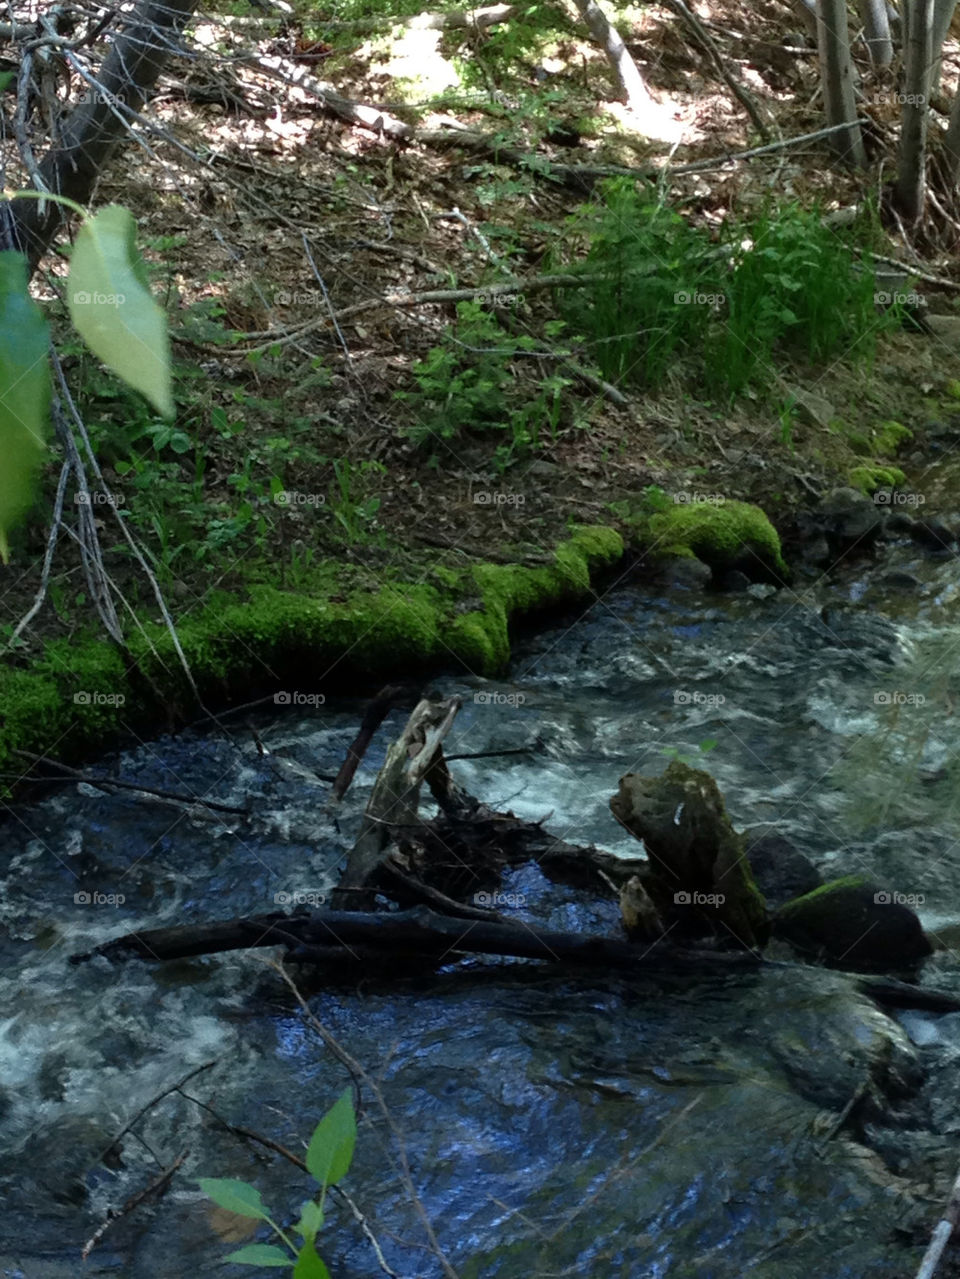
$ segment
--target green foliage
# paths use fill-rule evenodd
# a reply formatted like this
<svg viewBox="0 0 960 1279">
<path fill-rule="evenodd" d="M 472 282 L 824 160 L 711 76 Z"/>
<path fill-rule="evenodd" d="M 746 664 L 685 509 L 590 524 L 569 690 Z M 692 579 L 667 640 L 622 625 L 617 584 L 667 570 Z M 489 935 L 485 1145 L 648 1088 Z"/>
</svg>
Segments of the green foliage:
<svg viewBox="0 0 960 1279">
<path fill-rule="evenodd" d="M 821 361 L 841 353 L 852 360 L 870 360 L 882 325 L 896 323 L 895 314 L 881 320 L 874 305 L 875 279 L 871 268 L 858 260 L 859 245 L 872 234 L 869 222 L 847 232 L 823 225 L 821 210 L 790 205 L 744 221 L 729 221 L 718 244 L 706 229 L 693 226 L 631 180 L 618 178 L 601 186 L 599 200 L 586 206 L 573 220 L 572 229 L 588 246 L 576 270 L 604 276 L 582 290 L 564 290 L 560 303 L 571 325 L 588 340 L 607 379 L 656 388 L 681 360 L 713 390 L 733 397 L 752 385 L 769 385 L 776 358 L 787 353 Z M 782 437 L 789 443 L 791 423 L 781 418 Z"/>
<path fill-rule="evenodd" d="M 165 315 L 150 294 L 146 270 L 136 250 L 136 223 L 127 209 L 112 204 L 84 221 L 74 243 L 67 292 L 70 315 L 75 327 L 92 351 L 125 382 L 142 392 L 164 418 L 174 416 L 169 353 Z"/>
<path fill-rule="evenodd" d="M 386 469 L 381 463 L 369 460 L 354 464 L 347 458 L 333 460 L 335 481 L 331 488 L 330 507 L 337 522 L 342 528 L 345 541 L 351 545 L 358 545 L 369 540 L 368 528 L 374 521 L 381 504 L 379 497 L 372 496 L 362 497 L 358 488 L 367 476 L 384 474 Z"/>
<path fill-rule="evenodd" d="M 257 1243 L 240 1248 L 224 1258 L 225 1262 L 274 1268 L 292 1268 L 293 1279 L 329 1279 L 328 1269 L 316 1251 L 316 1238 L 324 1222 L 324 1203 L 328 1188 L 338 1183 L 349 1171 L 356 1143 L 356 1122 L 351 1093 L 347 1089 L 317 1125 L 309 1143 L 306 1160 L 307 1169 L 320 1188 L 319 1199 L 310 1199 L 303 1203 L 298 1221 L 289 1231 L 282 1228 L 271 1216 L 258 1190 L 247 1182 L 230 1178 L 204 1178 L 197 1181 L 200 1188 L 213 1202 L 226 1211 L 266 1223 L 287 1249 L 272 1244 Z M 290 1234 L 298 1235 L 301 1242 L 296 1245 Z"/>
<path fill-rule="evenodd" d="M 662 748 L 660 753 L 672 762 L 677 761 L 691 768 L 696 768 L 703 763 L 702 756 L 715 749 L 718 744 L 717 739 L 707 738 L 700 742 L 697 749 L 701 752 L 700 757 L 696 758 L 682 754 L 677 748 L 671 747 Z"/>
<path fill-rule="evenodd" d="M 30 507 L 35 483 L 46 451 L 50 390 L 48 358 L 48 328 L 40 308 L 28 294 L 26 261 L 19 253 L 5 251 L 0 254 L 0 556 L 5 564 L 8 559 L 8 534 Z"/>
<path fill-rule="evenodd" d="M 730 230 L 732 269 L 725 290 L 727 298 L 726 323 L 709 358 L 714 376 L 721 377 L 734 395 L 753 382 L 766 380 L 776 348 L 790 349 L 816 362 L 842 354 L 855 360 L 871 357 L 879 324 L 874 299 L 876 285 L 872 269 L 857 266 L 853 246 L 834 229 L 823 224 L 821 210 L 789 205 Z"/>
<path fill-rule="evenodd" d="M 556 374 L 542 374 L 534 390 L 528 378 L 519 384 L 513 369 L 525 354 L 541 349 L 535 339 L 510 333 L 497 318 L 475 302 L 461 302 L 457 308 L 457 322 L 414 368 L 412 374 L 417 390 L 397 393 L 414 408 L 417 420 L 407 431 L 415 444 L 422 447 L 441 441 L 487 437 L 499 439 L 493 460 L 500 471 L 539 448 L 545 435 L 555 441 L 563 418 L 563 392 L 570 380 Z"/>
</svg>

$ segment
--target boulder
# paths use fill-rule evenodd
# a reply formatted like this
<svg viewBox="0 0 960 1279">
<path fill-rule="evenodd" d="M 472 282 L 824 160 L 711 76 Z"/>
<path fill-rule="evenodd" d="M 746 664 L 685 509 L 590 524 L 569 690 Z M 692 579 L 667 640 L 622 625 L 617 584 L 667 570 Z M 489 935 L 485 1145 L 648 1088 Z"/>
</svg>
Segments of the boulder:
<svg viewBox="0 0 960 1279">
<path fill-rule="evenodd" d="M 757 887 L 766 899 L 768 907 L 778 907 L 790 900 L 812 891 L 823 884 L 822 877 L 812 862 L 772 826 L 759 826 L 743 832 L 744 847 Z"/>
<path fill-rule="evenodd" d="M 896 969 L 925 958 L 933 951 L 918 917 L 907 902 L 898 900 L 905 895 L 885 891 L 867 878 L 854 875 L 832 881 L 785 904 L 774 915 L 773 932 L 802 952 L 842 967 L 872 970 Z"/>
</svg>

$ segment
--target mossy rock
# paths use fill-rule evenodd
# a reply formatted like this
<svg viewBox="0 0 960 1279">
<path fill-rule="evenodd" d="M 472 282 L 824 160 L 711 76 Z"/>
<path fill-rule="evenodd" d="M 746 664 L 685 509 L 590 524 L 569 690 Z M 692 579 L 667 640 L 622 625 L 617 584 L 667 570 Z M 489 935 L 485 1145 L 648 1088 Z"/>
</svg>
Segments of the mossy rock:
<svg viewBox="0 0 960 1279">
<path fill-rule="evenodd" d="M 848 482 L 851 487 L 868 496 L 881 488 L 890 488 L 903 486 L 906 478 L 903 471 L 895 467 L 886 467 L 874 464 L 865 464 L 854 468 L 848 473 Z"/>
<path fill-rule="evenodd" d="M 754 880 L 741 837 L 734 831 L 717 784 L 708 773 L 694 769 L 680 761 L 672 761 L 661 778 L 629 774 L 620 779 L 618 793 L 609 800 L 612 813 L 633 835 L 642 840 L 650 859 L 649 869 L 642 877 L 643 885 L 663 922 L 691 936 L 711 931 L 726 940 L 735 939 L 746 948 L 762 945 L 770 934 L 765 903 Z"/>
<path fill-rule="evenodd" d="M 774 934 L 786 940 L 802 952 L 845 967 L 874 970 L 896 969 L 926 957 L 932 950 L 918 917 L 908 904 L 863 876 L 853 875 L 832 881 L 785 904 L 773 917 Z"/>
<path fill-rule="evenodd" d="M 693 554 L 717 573 L 738 569 L 753 579 L 782 581 L 788 577 L 788 569 L 782 557 L 779 536 L 762 509 L 752 504 L 736 501 L 715 502 L 675 502 L 671 509 L 653 514 L 646 523 L 646 531 L 658 556 Z"/>
</svg>

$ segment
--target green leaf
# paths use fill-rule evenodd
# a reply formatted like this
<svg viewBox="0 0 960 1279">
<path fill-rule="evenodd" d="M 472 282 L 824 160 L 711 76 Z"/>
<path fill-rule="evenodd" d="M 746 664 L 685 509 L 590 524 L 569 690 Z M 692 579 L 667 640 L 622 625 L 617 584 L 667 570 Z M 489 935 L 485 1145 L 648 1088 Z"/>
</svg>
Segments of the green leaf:
<svg viewBox="0 0 960 1279">
<path fill-rule="evenodd" d="M 318 1183 L 325 1188 L 338 1183 L 350 1167 L 356 1140 L 356 1125 L 351 1090 L 347 1089 L 316 1126 L 308 1147 L 306 1158 L 307 1168 Z"/>
<path fill-rule="evenodd" d="M 262 1220 L 270 1220 L 259 1191 L 247 1182 L 237 1179 L 204 1178 L 197 1182 L 203 1192 L 216 1204 L 227 1211 L 246 1217 Z"/>
<path fill-rule="evenodd" d="M 300 1252 L 293 1273 L 293 1279 L 330 1279 L 329 1272 L 325 1264 L 316 1252 L 312 1243 L 307 1240 Z"/>
<path fill-rule="evenodd" d="M 128 209 L 112 204 L 84 223 L 77 236 L 71 259 L 67 292 L 71 321 L 95 355 L 125 382 L 141 392 L 165 418 L 174 416 L 169 345 L 165 314 L 150 295 L 146 274 L 135 244 L 136 224 Z"/>
<path fill-rule="evenodd" d="M 278 1247 L 266 1244 L 252 1244 L 244 1247 L 224 1257 L 223 1261 L 237 1264 L 256 1265 L 271 1268 L 289 1267 L 293 1263 L 290 1255 Z"/>
<path fill-rule="evenodd" d="M 47 323 L 40 308 L 28 293 L 26 258 L 9 250 L 0 253 L 0 560 L 8 562 L 8 534 L 27 512 L 33 500 L 35 485 L 45 454 L 49 421 L 50 375 L 48 361 L 49 339 Z"/>
<path fill-rule="evenodd" d="M 700 751 L 705 753 L 710 751 L 716 747 L 718 743 L 716 739 L 707 738 L 699 743 L 699 747 Z"/>
<path fill-rule="evenodd" d="M 323 1225 L 324 1221 L 324 1213 L 320 1206 L 314 1201 L 308 1201 L 303 1204 L 300 1219 L 296 1227 L 297 1232 L 305 1239 L 312 1242 Z"/>
</svg>

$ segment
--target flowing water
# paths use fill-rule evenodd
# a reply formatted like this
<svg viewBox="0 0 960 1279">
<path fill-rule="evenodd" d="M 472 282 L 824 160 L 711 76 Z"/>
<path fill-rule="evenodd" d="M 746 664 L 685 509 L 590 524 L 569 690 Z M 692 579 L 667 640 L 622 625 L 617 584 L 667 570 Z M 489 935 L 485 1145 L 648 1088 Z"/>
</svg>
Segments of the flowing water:
<svg viewBox="0 0 960 1279">
<path fill-rule="evenodd" d="M 530 963 L 483 960 L 451 965 L 438 974 L 338 982 L 292 969 L 319 1020 L 376 1078 L 403 1137 L 412 1178 L 441 1246 L 462 1278 L 576 1276 L 689 1279 L 897 1277 L 913 1273 L 956 1163 L 955 1134 L 960 1128 L 960 1017 L 907 1012 L 894 1023 L 834 973 L 772 966 L 736 976 L 625 979 L 558 973 Z M 198 1175 L 251 1179 L 282 1221 L 294 1216 L 309 1183 L 292 1165 L 226 1131 L 216 1116 L 299 1150 L 318 1118 L 350 1080 L 261 952 L 238 953 L 167 964 L 67 963 L 69 956 L 126 930 L 275 910 L 278 894 L 322 894 L 332 885 L 401 712 L 389 717 L 335 820 L 324 809 L 328 786 L 306 773 L 334 774 L 357 727 L 361 702 L 330 700 L 309 717 L 279 709 L 253 724 L 273 755 L 260 757 L 248 731 L 161 738 L 92 765 L 144 783 L 250 808 L 250 817 L 206 814 L 75 784 L 13 809 L 2 824 L 5 870 L 0 888 L 0 1276 L 45 1279 L 91 1274 L 157 1279 L 218 1273 L 218 1259 L 237 1244 L 236 1222 L 214 1212 L 195 1186 Z M 915 894 L 925 925 L 948 944 L 960 919 L 955 649 L 960 645 L 956 561 L 934 561 L 903 547 L 867 572 L 787 591 L 722 596 L 620 583 L 593 606 L 519 644 L 510 677 L 495 684 L 451 672 L 435 686 L 465 698 L 448 750 L 474 752 L 530 747 L 529 753 L 456 762 L 456 778 L 489 804 L 540 820 L 565 840 L 635 854 L 639 848 L 611 818 L 608 801 L 624 771 L 660 772 L 672 752 L 715 774 L 737 826 L 772 823 L 831 876 L 862 870 L 891 890 Z M 354 1165 L 344 1184 L 395 1273 L 408 1279 L 440 1275 L 396 1168 L 395 1143 L 367 1094 Z M 520 914 L 567 929 L 615 930 L 616 907 L 557 886 L 528 866 L 507 876 Z M 331 1200 L 321 1249 L 337 1279 L 381 1274 L 372 1245 L 342 1201 Z M 79 1249 L 99 1224 L 182 1154 L 183 1163 L 163 1197 L 118 1220 L 83 1264 Z M 849 1125 L 838 1121 L 877 1058 L 886 1062 L 887 1098 Z M 960 963 L 948 948 L 927 962 L 920 980 L 960 992 Z M 194 1069 L 207 1067 L 158 1102 L 123 1137 L 121 1160 L 99 1158 L 139 1110 Z"/>
</svg>

